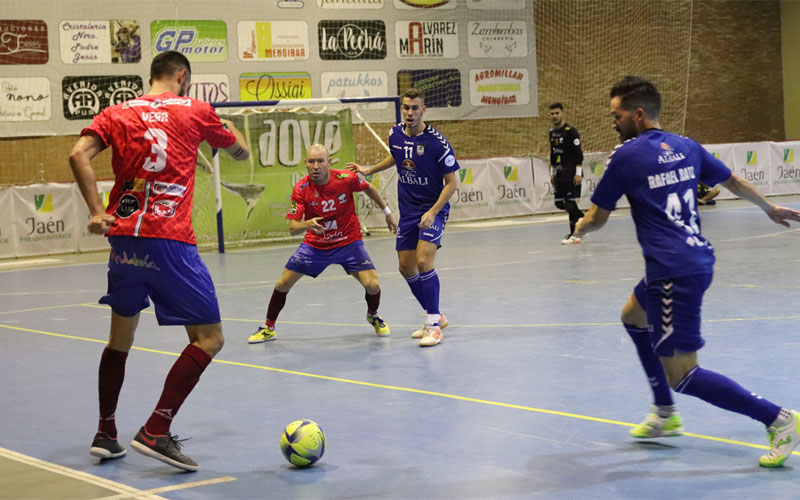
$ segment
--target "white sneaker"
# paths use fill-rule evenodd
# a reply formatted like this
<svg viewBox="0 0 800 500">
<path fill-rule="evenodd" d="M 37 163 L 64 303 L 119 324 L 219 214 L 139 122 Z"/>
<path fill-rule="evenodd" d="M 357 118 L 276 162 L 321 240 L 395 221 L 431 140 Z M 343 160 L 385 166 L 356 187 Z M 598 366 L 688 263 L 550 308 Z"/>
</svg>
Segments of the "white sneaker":
<svg viewBox="0 0 800 500">
<path fill-rule="evenodd" d="M 440 343 L 443 338 L 440 326 L 430 326 L 426 325 L 424 329 L 424 334 L 422 338 L 419 343 L 420 347 L 434 346 Z"/>
<path fill-rule="evenodd" d="M 800 416 L 797 411 L 791 410 L 792 419 L 790 423 L 781 427 L 770 427 L 767 429 L 769 442 L 771 448 L 769 452 L 759 458 L 759 464 L 763 467 L 780 467 L 788 458 L 800 442 Z"/>
<path fill-rule="evenodd" d="M 661 437 L 670 437 L 681 436 L 683 433 L 682 420 L 680 416 L 677 412 L 673 412 L 670 416 L 666 417 L 659 416 L 655 407 L 653 407 L 652 411 L 641 423 L 630 430 L 629 434 L 636 439 L 649 439 Z"/>
<path fill-rule="evenodd" d="M 424 324 L 422 328 L 415 331 L 411 334 L 411 338 L 421 338 L 424 336 L 425 326 Z M 440 314 L 439 325 L 440 329 L 446 328 L 449 324 L 449 322 L 443 314 Z"/>
<path fill-rule="evenodd" d="M 577 244 L 581 243 L 581 238 L 579 237 L 573 236 L 571 235 L 566 237 L 559 243 L 562 245 L 568 245 Z"/>
</svg>

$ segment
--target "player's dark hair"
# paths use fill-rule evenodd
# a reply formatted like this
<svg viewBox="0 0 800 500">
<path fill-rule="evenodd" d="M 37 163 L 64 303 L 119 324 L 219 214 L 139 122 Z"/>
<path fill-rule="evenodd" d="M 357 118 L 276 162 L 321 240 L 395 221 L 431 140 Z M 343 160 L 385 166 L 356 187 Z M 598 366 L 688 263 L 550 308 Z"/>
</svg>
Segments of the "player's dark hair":
<svg viewBox="0 0 800 500">
<path fill-rule="evenodd" d="M 655 120 L 659 117 L 661 106 L 661 96 L 655 85 L 650 81 L 644 78 L 636 76 L 626 76 L 614 84 L 610 92 L 610 98 L 620 97 L 622 109 L 631 111 L 639 108 L 643 109 L 648 118 Z"/>
<path fill-rule="evenodd" d="M 182 54 L 176 51 L 165 51 L 155 56 L 151 64 L 150 77 L 153 81 L 163 77 L 170 76 L 182 69 L 186 69 L 191 75 L 191 68 L 188 59 Z"/>
<path fill-rule="evenodd" d="M 425 100 L 424 93 L 420 90 L 412 87 L 408 89 L 402 94 L 401 99 L 405 98 L 414 99 L 419 98 L 424 104 Z"/>
<path fill-rule="evenodd" d="M 557 102 L 550 104 L 548 108 L 550 110 L 557 109 L 561 109 L 563 112 L 564 107 L 563 106 L 560 102 Z"/>
</svg>

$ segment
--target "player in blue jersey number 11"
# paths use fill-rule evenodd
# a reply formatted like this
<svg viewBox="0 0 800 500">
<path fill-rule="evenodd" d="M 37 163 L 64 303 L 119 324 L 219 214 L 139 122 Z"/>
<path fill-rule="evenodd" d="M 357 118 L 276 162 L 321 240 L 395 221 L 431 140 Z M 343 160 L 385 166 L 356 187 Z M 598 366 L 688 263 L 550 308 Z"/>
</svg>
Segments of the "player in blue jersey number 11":
<svg viewBox="0 0 800 500">
<path fill-rule="evenodd" d="M 412 333 L 412 338 L 420 338 L 420 346 L 435 346 L 443 339 L 441 330 L 449 324 L 439 309 L 439 279 L 433 264 L 449 214 L 449 200 L 456 188 L 456 172 L 459 166 L 451 146 L 445 137 L 437 130 L 423 121 L 423 116 L 426 110 L 423 93 L 415 89 L 409 89 L 402 95 L 401 108 L 404 120 L 392 128 L 389 133 L 389 144 L 391 154 L 369 169 L 355 163 L 347 164 L 350 169 L 364 175 L 371 175 L 397 165 L 398 175 L 398 202 L 400 215 L 396 242 L 400 271 L 409 285 L 414 295 L 427 314 L 423 328 Z"/>
</svg>

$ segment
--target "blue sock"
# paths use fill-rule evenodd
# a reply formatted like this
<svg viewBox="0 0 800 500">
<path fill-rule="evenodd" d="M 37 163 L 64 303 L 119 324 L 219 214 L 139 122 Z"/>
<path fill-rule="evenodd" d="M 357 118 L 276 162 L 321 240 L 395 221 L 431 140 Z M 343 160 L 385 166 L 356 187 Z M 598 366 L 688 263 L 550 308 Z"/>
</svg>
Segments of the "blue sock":
<svg viewBox="0 0 800 500">
<path fill-rule="evenodd" d="M 430 270 L 419 274 L 425 299 L 426 310 L 428 314 L 439 314 L 439 296 L 440 286 L 438 276 L 434 268 Z"/>
<path fill-rule="evenodd" d="M 674 405 L 670 388 L 662 365 L 658 357 L 654 351 L 646 328 L 640 328 L 623 323 L 624 327 L 633 341 L 635 345 L 639 359 L 650 384 L 654 397 L 654 404 L 657 406 L 670 406 Z"/>
<path fill-rule="evenodd" d="M 413 276 L 405 278 L 413 294 L 423 309 L 426 309 L 425 304 L 425 298 L 423 290 L 423 286 L 422 282 L 420 278 L 420 274 L 416 274 Z"/>
<path fill-rule="evenodd" d="M 779 415 L 781 408 L 760 396 L 747 390 L 731 379 L 721 374 L 695 366 L 675 387 L 675 391 L 693 396 L 720 408 L 748 416 L 762 423 L 766 426 L 770 426 Z"/>
</svg>

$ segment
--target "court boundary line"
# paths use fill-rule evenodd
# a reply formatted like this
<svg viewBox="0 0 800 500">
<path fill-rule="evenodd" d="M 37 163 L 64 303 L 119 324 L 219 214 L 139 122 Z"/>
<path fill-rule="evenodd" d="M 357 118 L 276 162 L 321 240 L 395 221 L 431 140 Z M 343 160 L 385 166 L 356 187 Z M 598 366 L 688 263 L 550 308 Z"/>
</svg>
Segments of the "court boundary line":
<svg viewBox="0 0 800 500">
<path fill-rule="evenodd" d="M 87 483 L 114 491 L 120 495 L 125 495 L 120 498 L 129 498 L 147 500 L 168 500 L 163 497 L 158 496 L 143 490 L 108 479 L 88 473 L 35 458 L 24 454 L 0 447 L 0 456 L 27 465 Z"/>
<path fill-rule="evenodd" d="M 197 481 L 160 487 L 144 490 L 142 492 L 149 494 L 163 493 L 186 489 L 217 484 L 220 484 L 237 480 L 237 478 L 230 476 L 223 476 L 223 477 Z M 121 494 L 93 499 L 96 500 L 126 500 L 131 498 L 135 498 L 123 493 Z"/>
<path fill-rule="evenodd" d="M 284 374 L 301 376 L 321 380 L 344 383 L 361 386 L 431 396 L 472 403 L 544 414 L 627 427 L 635 427 L 637 424 L 567 412 L 494 401 L 426 390 L 356 380 L 266 366 L 214 358 L 211 362 L 225 365 L 250 368 Z M 683 433 L 687 437 L 759 449 L 770 450 L 769 446 L 730 439 L 692 433 Z M 4 328 L 29 333 L 33 333 L 76 340 L 84 340 L 96 343 L 106 343 L 107 341 L 19 327 L 0 324 L 0 328 Z M 132 345 L 132 350 L 161 354 L 176 357 L 180 356 L 180 353 L 147 348 Z M 800 450 L 792 452 L 800 456 Z"/>
</svg>

